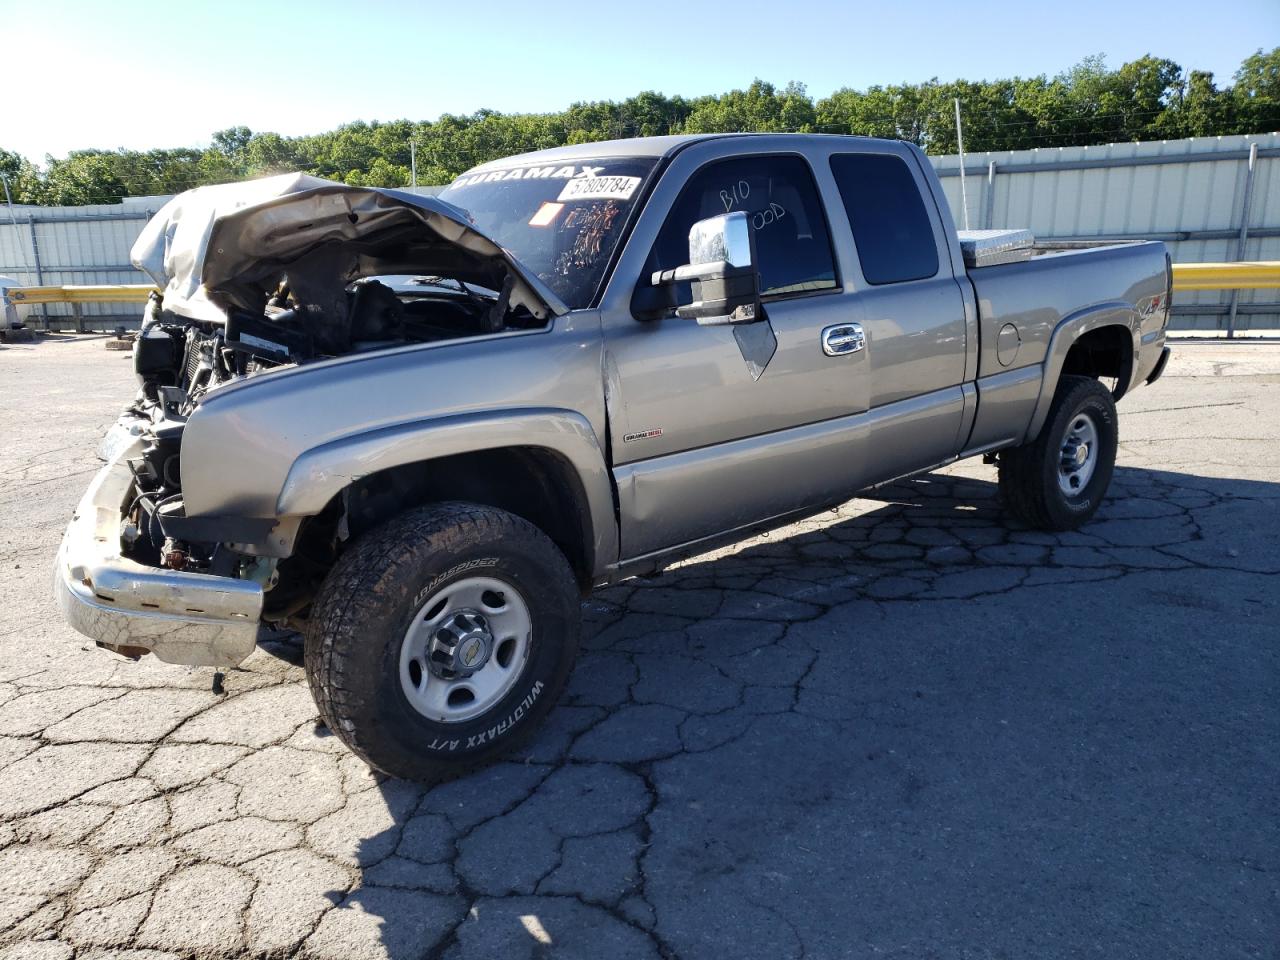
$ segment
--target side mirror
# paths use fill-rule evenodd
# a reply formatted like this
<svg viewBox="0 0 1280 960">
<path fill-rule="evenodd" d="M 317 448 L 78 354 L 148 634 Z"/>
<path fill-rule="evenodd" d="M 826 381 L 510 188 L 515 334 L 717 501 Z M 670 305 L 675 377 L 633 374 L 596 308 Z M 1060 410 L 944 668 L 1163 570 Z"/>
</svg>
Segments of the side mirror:
<svg viewBox="0 0 1280 960">
<path fill-rule="evenodd" d="M 677 316 L 697 320 L 700 325 L 716 325 L 752 322 L 761 317 L 759 277 L 755 265 L 754 237 L 746 212 L 736 211 L 702 220 L 694 224 L 689 233 L 689 263 L 671 270 L 655 272 L 651 280 L 652 286 L 661 287 L 692 281 L 694 287 L 694 302 L 677 307 Z"/>
</svg>

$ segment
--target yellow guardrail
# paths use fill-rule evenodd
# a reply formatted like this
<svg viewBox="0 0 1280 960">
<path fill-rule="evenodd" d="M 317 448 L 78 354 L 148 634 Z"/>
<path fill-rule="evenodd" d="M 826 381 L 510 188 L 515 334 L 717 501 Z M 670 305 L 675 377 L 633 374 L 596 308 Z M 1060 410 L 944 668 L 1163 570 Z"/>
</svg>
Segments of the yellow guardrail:
<svg viewBox="0 0 1280 960">
<path fill-rule="evenodd" d="M 1255 262 L 1220 263 L 1176 263 L 1172 265 L 1174 291 L 1187 291 L 1237 289 L 1267 289 L 1280 288 L 1280 261 L 1261 261 Z"/>
<path fill-rule="evenodd" d="M 156 286 L 148 284 L 127 284 L 123 285 L 61 285 L 16 287 L 7 289 L 7 297 L 14 304 L 86 303 L 113 302 L 145 302 Z"/>
<path fill-rule="evenodd" d="M 1234 289 L 1280 289 L 1280 260 L 1230 263 L 1173 263 L 1173 291 L 1188 291 Z M 126 302 L 145 302 L 155 287 L 148 284 L 126 284 L 122 285 L 61 285 L 14 287 L 6 290 L 6 299 L 13 304 L 28 304 Z"/>
</svg>

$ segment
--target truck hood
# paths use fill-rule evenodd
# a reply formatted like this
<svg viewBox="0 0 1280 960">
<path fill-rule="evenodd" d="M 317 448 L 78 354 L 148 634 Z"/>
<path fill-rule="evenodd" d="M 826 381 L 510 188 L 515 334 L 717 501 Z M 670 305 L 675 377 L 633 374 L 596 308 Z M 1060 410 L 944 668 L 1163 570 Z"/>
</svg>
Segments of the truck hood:
<svg viewBox="0 0 1280 960">
<path fill-rule="evenodd" d="M 175 196 L 147 223 L 131 250 L 131 261 L 163 290 L 165 308 L 196 320 L 224 323 L 230 307 L 259 311 L 263 286 L 286 272 L 321 272 L 348 282 L 363 276 L 394 274 L 437 274 L 497 290 L 509 274 L 513 282 L 509 303 L 542 318 L 564 314 L 568 308 L 542 281 L 493 240 L 472 225 L 465 212 L 442 200 L 389 189 L 356 187 L 301 174 L 287 174 L 252 181 L 197 188 Z"/>
</svg>

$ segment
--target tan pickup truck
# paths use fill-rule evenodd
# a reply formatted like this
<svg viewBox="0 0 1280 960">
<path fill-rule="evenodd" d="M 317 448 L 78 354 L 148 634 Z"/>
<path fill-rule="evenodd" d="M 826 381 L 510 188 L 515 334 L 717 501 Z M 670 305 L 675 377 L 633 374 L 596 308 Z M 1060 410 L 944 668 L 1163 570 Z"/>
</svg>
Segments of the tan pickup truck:
<svg viewBox="0 0 1280 960">
<path fill-rule="evenodd" d="M 143 231 L 133 258 L 162 288 L 149 304 L 134 356 L 141 391 L 105 441 L 104 466 L 81 501 L 58 554 L 55 591 L 69 623 L 115 652 L 188 664 L 233 665 L 249 655 L 264 621 L 304 631 L 307 674 L 324 720 L 362 758 L 393 775 L 432 780 L 483 761 L 532 732 L 562 691 L 579 643 L 579 603 L 593 588 L 826 507 L 872 485 L 976 455 L 995 461 L 1006 505 L 1017 523 L 1061 531 L 1087 522 L 1108 489 L 1117 446 L 1116 400 L 1163 371 L 1170 290 L 1169 260 L 1161 243 L 1047 249 L 1019 230 L 958 235 L 929 162 L 910 144 L 859 138 L 789 135 L 704 135 L 584 144 L 495 161 L 465 173 L 434 198 L 289 176 L 197 190 L 173 199 Z"/>
</svg>

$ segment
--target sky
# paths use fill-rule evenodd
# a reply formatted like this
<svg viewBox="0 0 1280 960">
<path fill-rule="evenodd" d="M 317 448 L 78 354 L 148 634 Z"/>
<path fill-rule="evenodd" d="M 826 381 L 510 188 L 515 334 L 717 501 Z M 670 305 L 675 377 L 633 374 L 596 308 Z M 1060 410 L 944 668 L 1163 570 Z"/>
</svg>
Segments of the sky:
<svg viewBox="0 0 1280 960">
<path fill-rule="evenodd" d="M 354 120 L 434 119 L 443 113 L 554 111 L 580 100 L 622 99 L 643 90 L 691 96 L 745 87 L 756 77 L 776 84 L 801 81 L 815 97 L 848 86 L 1061 73 L 1088 55 L 1103 54 L 1112 67 L 1148 53 L 1214 72 L 1222 85 L 1253 50 L 1280 45 L 1280 0 L 1081 0 L 1055 4 L 1000 0 L 886 2 L 653 0 L 599 4 L 526 0 L 439 4 L 369 0 L 0 0 L 0 146 L 38 161 L 82 148 L 206 146 L 215 130 L 237 125 L 289 135 L 321 132 Z"/>
</svg>

